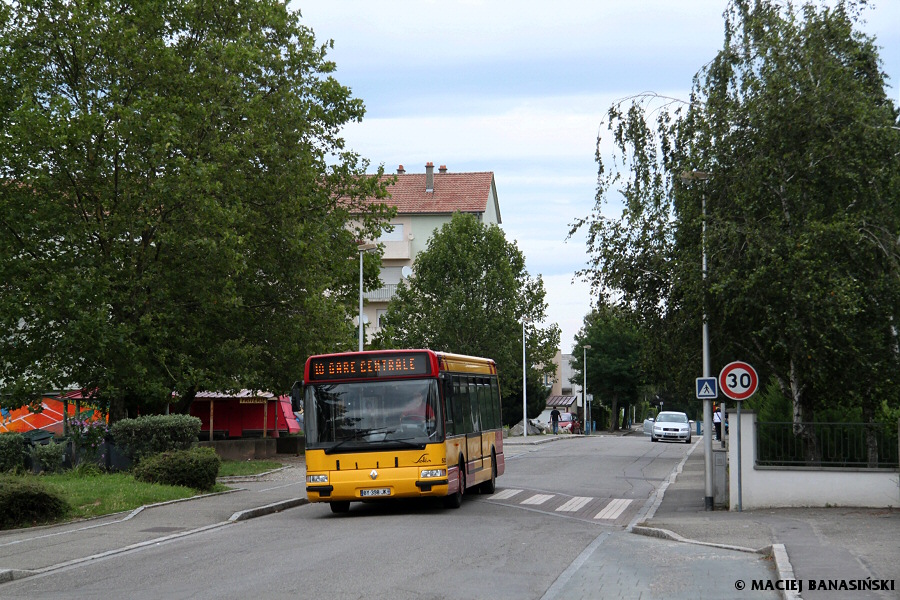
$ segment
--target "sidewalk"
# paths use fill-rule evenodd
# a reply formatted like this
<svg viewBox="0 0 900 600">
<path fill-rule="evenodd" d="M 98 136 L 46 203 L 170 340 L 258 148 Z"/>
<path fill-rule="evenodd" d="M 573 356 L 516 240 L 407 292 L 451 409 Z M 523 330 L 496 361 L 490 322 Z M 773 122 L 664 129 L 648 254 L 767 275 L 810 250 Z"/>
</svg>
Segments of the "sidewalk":
<svg viewBox="0 0 900 600">
<path fill-rule="evenodd" d="M 224 478 L 219 481 L 234 487 L 232 491 L 142 507 L 130 512 L 64 524 L 5 531 L 0 531 L 0 584 L 12 580 L 52 571 L 79 563 L 207 530 L 301 505 L 307 503 L 305 488 L 305 465 L 303 457 L 279 455 L 278 459 L 287 466 L 264 477 Z"/>
<path fill-rule="evenodd" d="M 785 597 L 801 597 L 807 600 L 827 599 L 900 598 L 900 509 L 832 508 L 786 508 L 737 512 L 705 510 L 705 470 L 702 440 L 698 440 L 685 461 L 682 470 L 666 488 L 656 508 L 632 530 L 637 533 L 725 548 L 737 547 L 747 551 L 757 551 L 772 547 L 780 579 L 796 579 L 804 583 L 800 595 L 786 593 Z M 893 581 L 894 591 L 810 590 L 809 580 L 842 583 L 869 579 Z"/>
</svg>

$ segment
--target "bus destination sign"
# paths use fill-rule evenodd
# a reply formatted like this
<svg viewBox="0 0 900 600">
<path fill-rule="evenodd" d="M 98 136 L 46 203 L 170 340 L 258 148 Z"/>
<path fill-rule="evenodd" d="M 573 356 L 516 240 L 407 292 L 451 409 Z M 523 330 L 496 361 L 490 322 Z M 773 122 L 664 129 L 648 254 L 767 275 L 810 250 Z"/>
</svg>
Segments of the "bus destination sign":
<svg viewBox="0 0 900 600">
<path fill-rule="evenodd" d="M 354 378 L 376 378 L 430 374 L 430 363 L 428 354 L 423 352 L 414 352 L 398 353 L 394 352 L 389 354 L 378 354 L 374 353 L 358 355 L 346 355 L 330 357 L 317 357 L 310 359 L 309 370 L 309 381 L 317 381 Z"/>
</svg>

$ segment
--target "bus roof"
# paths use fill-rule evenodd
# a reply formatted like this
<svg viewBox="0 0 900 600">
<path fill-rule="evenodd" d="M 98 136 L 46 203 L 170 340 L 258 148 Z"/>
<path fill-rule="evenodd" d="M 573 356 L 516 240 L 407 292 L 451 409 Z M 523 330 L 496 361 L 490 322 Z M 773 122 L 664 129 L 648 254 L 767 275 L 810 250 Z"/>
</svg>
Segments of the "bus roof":
<svg viewBox="0 0 900 600">
<path fill-rule="evenodd" d="M 441 371 L 469 372 L 473 373 L 496 374 L 496 365 L 494 360 L 490 359 L 450 353 L 439 352 L 435 352 L 438 359 Z"/>
</svg>

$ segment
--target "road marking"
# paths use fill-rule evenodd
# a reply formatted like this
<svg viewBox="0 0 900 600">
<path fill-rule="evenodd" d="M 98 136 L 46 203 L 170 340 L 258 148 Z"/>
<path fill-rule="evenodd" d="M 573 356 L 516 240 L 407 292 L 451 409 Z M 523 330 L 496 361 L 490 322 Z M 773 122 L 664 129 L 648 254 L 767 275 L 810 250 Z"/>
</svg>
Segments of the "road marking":
<svg viewBox="0 0 900 600">
<path fill-rule="evenodd" d="M 500 492 L 494 494 L 489 497 L 490 500 L 506 500 L 522 492 L 524 490 L 516 489 L 507 489 Z"/>
<path fill-rule="evenodd" d="M 539 505 L 544 503 L 554 497 L 554 495 L 537 494 L 521 502 L 520 504 Z"/>
<path fill-rule="evenodd" d="M 576 512 L 585 506 L 589 502 L 594 499 L 590 497 L 574 497 L 555 510 L 558 512 Z"/>
<path fill-rule="evenodd" d="M 614 499 L 599 513 L 593 519 L 609 520 L 613 520 L 619 517 L 625 510 L 632 501 L 631 499 Z"/>
</svg>

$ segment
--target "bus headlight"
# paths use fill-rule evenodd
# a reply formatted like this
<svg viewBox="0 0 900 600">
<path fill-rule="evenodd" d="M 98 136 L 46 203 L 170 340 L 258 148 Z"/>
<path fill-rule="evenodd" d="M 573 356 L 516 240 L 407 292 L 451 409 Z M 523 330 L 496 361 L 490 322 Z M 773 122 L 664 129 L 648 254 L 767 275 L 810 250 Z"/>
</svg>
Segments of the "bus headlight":
<svg viewBox="0 0 900 600">
<path fill-rule="evenodd" d="M 429 478 L 446 477 L 446 469 L 431 469 L 429 470 L 424 470 L 420 473 L 422 478 Z"/>
<path fill-rule="evenodd" d="M 306 479 L 307 479 L 307 483 L 328 483 L 328 476 L 323 474 L 324 475 L 308 475 Z"/>
</svg>

